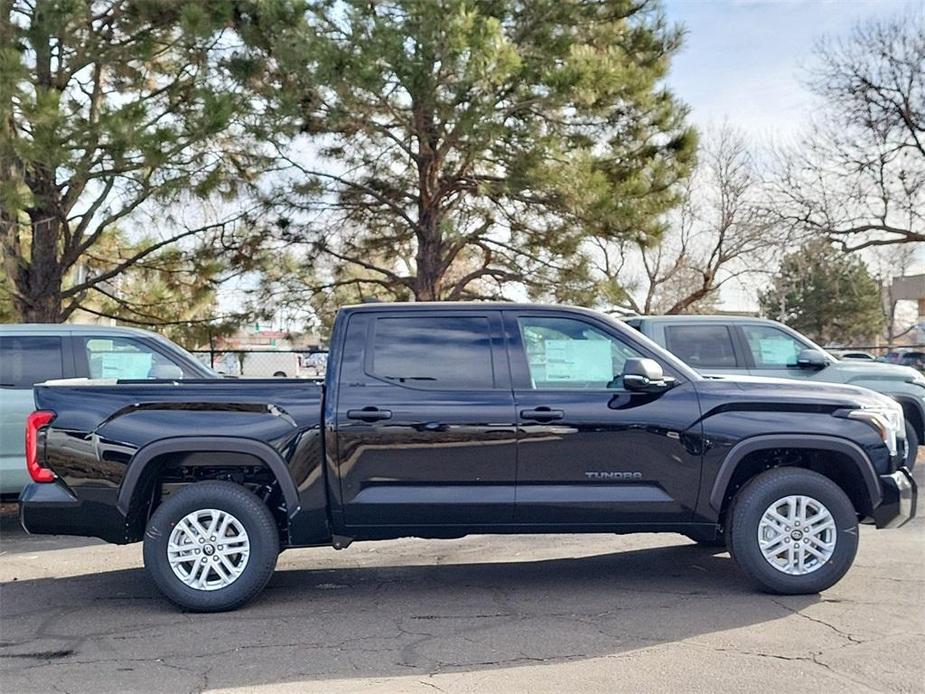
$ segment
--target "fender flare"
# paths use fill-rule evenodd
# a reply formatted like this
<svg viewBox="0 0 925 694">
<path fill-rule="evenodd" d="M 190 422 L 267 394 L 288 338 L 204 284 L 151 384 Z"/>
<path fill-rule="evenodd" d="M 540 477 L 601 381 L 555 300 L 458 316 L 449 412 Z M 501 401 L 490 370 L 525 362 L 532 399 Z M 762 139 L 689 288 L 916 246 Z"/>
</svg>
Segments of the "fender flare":
<svg viewBox="0 0 925 694">
<path fill-rule="evenodd" d="M 281 491 L 287 504 L 288 514 L 291 519 L 300 509 L 299 494 L 286 463 L 276 450 L 267 444 L 253 439 L 230 437 L 175 437 L 158 440 L 139 449 L 132 457 L 120 486 L 117 502 L 117 509 L 126 517 L 131 509 L 133 496 L 145 470 L 154 459 L 165 454 L 179 452 L 234 452 L 248 454 L 263 462 L 273 473 L 279 482 Z"/>
<path fill-rule="evenodd" d="M 850 441 L 836 437 L 821 435 L 778 435 L 772 434 L 750 437 L 736 444 L 729 452 L 721 465 L 712 487 L 709 502 L 711 508 L 719 514 L 729 484 L 738 465 L 745 456 L 756 451 L 778 448 L 798 448 L 829 451 L 843 454 L 854 464 L 864 481 L 872 509 L 877 508 L 882 501 L 882 491 L 878 475 L 866 453 L 857 445 Z"/>
<path fill-rule="evenodd" d="M 919 435 L 921 442 L 925 443 L 925 405 L 922 400 L 908 393 L 883 393 L 898 402 L 905 410 L 907 406 L 912 408 L 917 414 L 919 419 L 919 427 L 916 433 Z"/>
</svg>

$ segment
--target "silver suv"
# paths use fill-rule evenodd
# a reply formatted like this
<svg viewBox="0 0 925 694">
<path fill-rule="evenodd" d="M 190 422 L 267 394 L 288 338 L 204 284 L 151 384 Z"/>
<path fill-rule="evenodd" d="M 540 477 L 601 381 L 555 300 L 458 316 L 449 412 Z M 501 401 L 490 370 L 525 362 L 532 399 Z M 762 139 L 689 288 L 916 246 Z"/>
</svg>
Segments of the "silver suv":
<svg viewBox="0 0 925 694">
<path fill-rule="evenodd" d="M 640 316 L 626 319 L 626 323 L 667 349 L 705 375 L 744 374 L 755 376 L 850 384 L 864 387 L 891 396 L 902 406 L 906 420 L 907 466 L 912 470 L 920 443 L 925 443 L 925 376 L 910 367 L 876 362 L 838 359 L 800 333 L 776 321 L 747 317 L 723 316 Z"/>
<path fill-rule="evenodd" d="M 7 497 L 18 495 L 25 484 L 30 481 L 25 465 L 24 436 L 26 416 L 34 410 L 33 385 L 49 380 L 67 378 L 142 379 L 211 379 L 219 377 L 186 351 L 163 337 L 147 331 L 127 328 L 69 324 L 0 325 L 0 496 Z"/>
</svg>

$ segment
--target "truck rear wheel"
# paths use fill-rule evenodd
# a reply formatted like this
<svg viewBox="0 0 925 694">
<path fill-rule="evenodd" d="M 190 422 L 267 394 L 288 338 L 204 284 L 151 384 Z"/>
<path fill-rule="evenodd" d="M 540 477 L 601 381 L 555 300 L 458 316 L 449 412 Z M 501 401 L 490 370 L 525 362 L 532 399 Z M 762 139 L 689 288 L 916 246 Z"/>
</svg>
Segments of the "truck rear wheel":
<svg viewBox="0 0 925 694">
<path fill-rule="evenodd" d="M 180 607 L 196 612 L 216 612 L 236 609 L 257 595 L 265 586 L 274 570 L 279 550 L 279 536 L 275 520 L 264 503 L 244 487 L 230 482 L 207 481 L 189 485 L 171 496 L 156 509 L 149 522 L 144 537 L 144 563 L 150 577 L 165 596 Z"/>
<path fill-rule="evenodd" d="M 817 473 L 799 468 L 776 468 L 765 472 L 752 479 L 735 497 L 731 511 L 730 548 L 732 556 L 742 571 L 767 592 L 783 594 L 806 594 L 819 592 L 832 586 L 843 577 L 853 562 L 858 547 L 858 528 L 857 515 L 849 498 L 833 481 Z"/>
</svg>

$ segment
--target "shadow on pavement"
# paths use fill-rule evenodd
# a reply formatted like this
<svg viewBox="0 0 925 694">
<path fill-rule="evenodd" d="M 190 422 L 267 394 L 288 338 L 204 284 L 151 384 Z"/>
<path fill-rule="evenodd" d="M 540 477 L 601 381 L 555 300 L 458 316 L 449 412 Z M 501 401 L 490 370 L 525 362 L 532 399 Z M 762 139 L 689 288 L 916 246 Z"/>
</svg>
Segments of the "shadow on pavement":
<svg viewBox="0 0 925 694">
<path fill-rule="evenodd" d="M 580 557 L 518 562 L 410 565 L 278 571 L 261 597 L 236 613 L 196 615 L 180 613 L 158 595 L 140 570 L 125 570 L 59 579 L 30 580 L 4 584 L 0 613 L 4 626 L 0 657 L 3 680 L 16 691 L 30 691 L 29 682 L 65 681 L 75 691 L 103 681 L 112 690 L 176 691 L 200 688 L 243 687 L 284 682 L 481 670 L 520 664 L 618 655 L 634 649 L 782 618 L 817 601 L 819 596 L 773 597 L 754 593 L 735 570 L 729 557 L 687 544 Z"/>
<path fill-rule="evenodd" d="M 0 552 L 4 555 L 11 555 L 65 549 L 103 544 L 102 540 L 87 537 L 48 535 L 30 535 L 25 532 L 19 522 L 18 515 L 18 508 L 16 504 L 2 504 L 0 511 Z"/>
</svg>

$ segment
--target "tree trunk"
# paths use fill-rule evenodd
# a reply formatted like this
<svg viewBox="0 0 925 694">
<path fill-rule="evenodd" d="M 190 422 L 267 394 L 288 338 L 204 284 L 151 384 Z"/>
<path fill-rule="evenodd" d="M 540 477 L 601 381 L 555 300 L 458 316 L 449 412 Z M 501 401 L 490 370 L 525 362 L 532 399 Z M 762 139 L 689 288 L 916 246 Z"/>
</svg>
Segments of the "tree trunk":
<svg viewBox="0 0 925 694">
<path fill-rule="evenodd" d="M 438 301 L 442 299 L 442 293 L 444 276 L 442 255 L 440 251 L 440 240 L 436 236 L 436 232 L 432 229 L 428 234 L 426 227 L 418 236 L 418 247 L 416 255 L 416 270 L 414 284 L 414 295 L 416 301 Z M 424 221 L 430 216 L 425 212 Z"/>
<path fill-rule="evenodd" d="M 62 225 L 67 215 L 61 205 L 61 192 L 58 186 L 55 164 L 50 161 L 34 161 L 22 170 L 24 182 L 32 194 L 33 204 L 25 210 L 29 218 L 31 236 L 28 262 L 24 261 L 12 279 L 14 286 L 14 308 L 23 322 L 50 323 L 63 321 L 61 294 L 64 271 L 60 257 Z M 39 97 L 50 95 L 60 96 L 61 86 L 54 79 L 52 56 L 52 38 L 48 31 L 47 5 L 37 4 L 33 23 L 34 35 L 36 90 Z M 34 133 L 35 140 L 54 139 L 47 126 L 36 124 L 38 132 Z"/>
<path fill-rule="evenodd" d="M 416 301 L 438 301 L 442 299 L 443 283 L 447 269 L 443 251 L 443 244 L 440 222 L 441 211 L 438 193 L 440 163 L 436 154 L 437 144 L 433 111 L 428 105 L 418 105 L 416 109 L 416 119 L 418 134 L 418 201 L 416 269 L 414 284 L 414 293 Z"/>
<path fill-rule="evenodd" d="M 50 293 L 39 293 L 32 296 L 28 296 L 13 299 L 14 308 L 19 315 L 22 322 L 27 323 L 56 323 L 61 322 L 61 302 L 58 295 Z"/>
<path fill-rule="evenodd" d="M 55 205 L 33 207 L 28 211 L 31 222 L 31 262 L 13 278 L 15 284 L 14 307 L 23 322 L 38 323 L 53 323 L 62 321 L 61 291 L 62 287 L 63 273 L 58 254 L 59 239 L 61 230 L 60 223 Z M 36 197 L 53 196 L 54 192 L 50 190 L 39 190 Z M 47 182 L 46 188 L 53 185 Z"/>
</svg>

